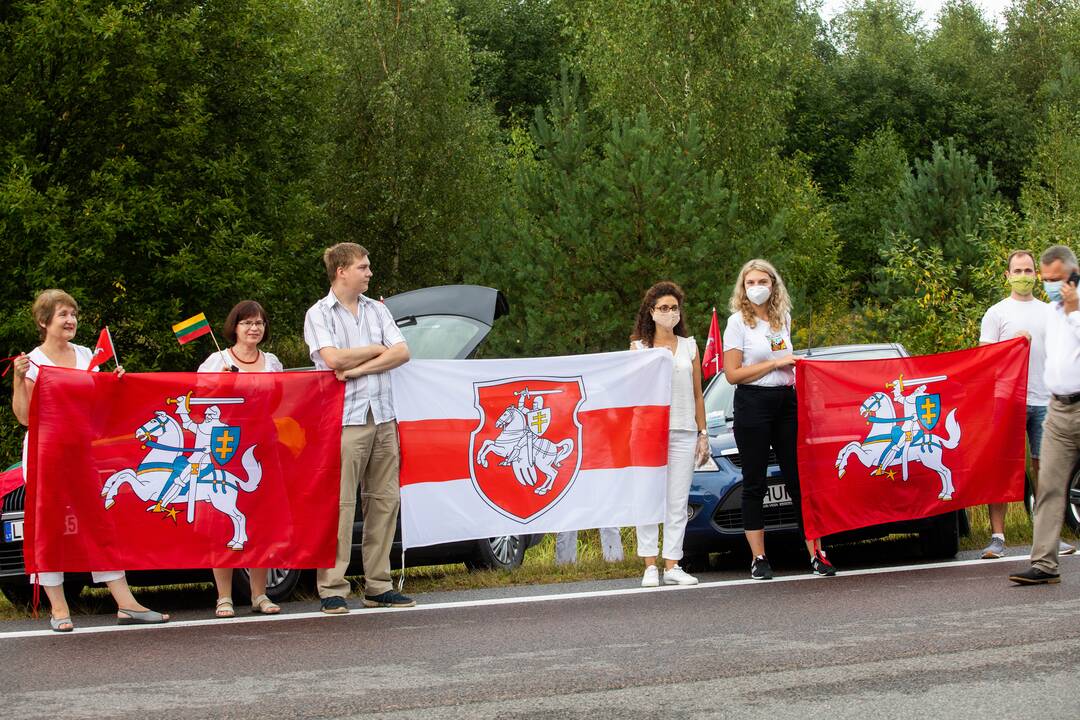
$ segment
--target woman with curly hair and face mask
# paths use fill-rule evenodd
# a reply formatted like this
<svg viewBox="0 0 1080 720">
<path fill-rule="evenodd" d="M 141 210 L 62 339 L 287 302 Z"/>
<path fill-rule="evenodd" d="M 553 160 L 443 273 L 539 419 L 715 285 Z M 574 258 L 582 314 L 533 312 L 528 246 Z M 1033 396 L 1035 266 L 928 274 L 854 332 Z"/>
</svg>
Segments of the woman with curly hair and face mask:
<svg viewBox="0 0 1080 720">
<path fill-rule="evenodd" d="M 731 313 L 723 336 L 725 377 L 734 387 L 734 436 L 743 465 L 742 510 L 744 531 L 752 554 L 751 575 L 752 579 L 771 579 L 774 575 L 765 554 L 763 511 L 770 446 L 774 451 L 801 530 L 802 522 L 796 454 L 797 434 L 797 412 L 794 369 L 796 360 L 792 353 L 791 332 L 791 302 L 783 281 L 774 266 L 760 258 L 746 263 L 740 271 L 730 301 Z M 819 540 L 806 539 L 813 573 L 833 576 L 836 571 L 826 558 Z"/>
<path fill-rule="evenodd" d="M 639 308 L 631 341 L 631 349 L 663 348 L 672 354 L 674 365 L 669 423 L 668 465 L 663 552 L 665 563 L 663 582 L 668 585 L 695 585 L 698 580 L 684 571 L 678 564 L 683 555 L 682 545 L 687 521 L 687 500 L 695 466 L 704 461 L 709 451 L 705 417 L 700 360 L 695 339 L 687 337 L 683 306 L 685 297 L 681 288 L 674 283 L 665 281 L 653 285 L 646 293 Z M 660 576 L 656 563 L 659 552 L 659 527 L 654 524 L 637 527 L 637 552 L 646 565 L 641 585 L 646 588 L 660 585 Z"/>
</svg>

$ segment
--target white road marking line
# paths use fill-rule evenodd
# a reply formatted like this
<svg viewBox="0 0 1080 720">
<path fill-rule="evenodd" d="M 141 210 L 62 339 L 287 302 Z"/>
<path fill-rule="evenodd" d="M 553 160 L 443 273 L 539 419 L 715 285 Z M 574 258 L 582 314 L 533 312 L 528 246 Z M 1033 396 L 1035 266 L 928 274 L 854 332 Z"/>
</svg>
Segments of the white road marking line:
<svg viewBox="0 0 1080 720">
<path fill-rule="evenodd" d="M 810 574 L 782 575 L 770 581 L 746 579 L 705 582 L 692 586 L 662 586 L 655 588 L 640 587 L 464 601 L 456 601 L 422 604 L 409 608 L 357 608 L 348 615 L 331 616 L 318 611 L 261 616 L 240 616 L 227 620 L 215 618 L 176 621 L 155 625 L 116 625 L 79 628 L 75 617 L 76 630 L 63 635 L 79 635 L 152 630 L 168 630 L 173 628 L 218 626 L 225 630 L 233 629 L 237 624 L 320 619 L 332 620 L 350 616 L 361 616 L 386 613 L 402 613 L 556 601 L 667 592 L 685 591 L 790 582 L 838 581 L 848 577 L 875 575 L 980 565 L 989 567 L 1029 560 L 1027 556 L 1016 556 L 992 561 L 977 559 L 849 570 L 842 571 L 833 579 Z M 48 629 L 38 630 L 0 632 L 0 640 L 40 637 L 56 637 L 60 634 Z M 1080 556 L 1063 556 L 1062 561 Z"/>
</svg>

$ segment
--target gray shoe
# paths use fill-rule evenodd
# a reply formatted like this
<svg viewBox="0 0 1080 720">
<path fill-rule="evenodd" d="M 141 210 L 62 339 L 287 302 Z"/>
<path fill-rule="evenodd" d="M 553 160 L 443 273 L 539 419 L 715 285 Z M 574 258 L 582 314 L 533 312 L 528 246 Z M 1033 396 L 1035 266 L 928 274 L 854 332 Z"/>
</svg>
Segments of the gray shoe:
<svg viewBox="0 0 1080 720">
<path fill-rule="evenodd" d="M 1077 549 L 1078 548 L 1063 541 L 1059 541 L 1059 556 L 1075 554 Z"/>
<path fill-rule="evenodd" d="M 1004 557 L 1006 554 L 1005 542 L 1001 539 L 992 537 L 989 545 L 982 551 L 981 556 L 982 559 L 996 559 Z"/>
</svg>

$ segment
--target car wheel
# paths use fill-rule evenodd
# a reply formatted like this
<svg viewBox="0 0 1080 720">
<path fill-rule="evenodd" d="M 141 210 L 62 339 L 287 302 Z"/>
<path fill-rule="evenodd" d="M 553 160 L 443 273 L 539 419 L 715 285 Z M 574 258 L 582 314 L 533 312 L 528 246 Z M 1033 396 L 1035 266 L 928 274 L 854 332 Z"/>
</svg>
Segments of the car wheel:
<svg viewBox="0 0 1080 720">
<path fill-rule="evenodd" d="M 951 512 L 930 519 L 926 528 L 919 532 L 919 545 L 923 556 L 927 558 L 940 559 L 954 558 L 959 550 L 959 528 L 956 512 Z"/>
<path fill-rule="evenodd" d="M 24 576 L 13 578 L 11 582 L 6 582 L 0 586 L 0 591 L 11 604 L 17 608 L 23 608 L 32 604 L 33 596 L 33 586 L 28 582 L 27 578 Z"/>
<path fill-rule="evenodd" d="M 488 569 L 511 570 L 520 566 L 524 557 L 527 542 L 527 536 L 509 535 L 478 540 L 476 553 L 472 561 L 465 563 L 471 569 Z"/>
<path fill-rule="evenodd" d="M 1066 502 L 1066 523 L 1073 532 L 1080 534 L 1080 503 Z M 1074 470 L 1069 486 L 1069 494 L 1066 495 L 1067 499 L 1071 498 L 1073 494 L 1080 492 L 1080 464 Z"/>
<path fill-rule="evenodd" d="M 1025 509 L 1027 510 L 1029 517 L 1033 517 L 1035 501 L 1035 494 L 1033 478 L 1029 474 L 1025 474 L 1024 503 Z"/>
<path fill-rule="evenodd" d="M 295 569 L 284 569 L 270 568 L 268 572 L 266 594 L 272 602 L 279 603 L 288 601 L 300 583 L 303 571 Z M 250 581 L 250 575 L 247 568 L 235 568 L 233 574 L 233 583 L 232 596 L 236 604 L 250 604 L 251 600 Z"/>
</svg>

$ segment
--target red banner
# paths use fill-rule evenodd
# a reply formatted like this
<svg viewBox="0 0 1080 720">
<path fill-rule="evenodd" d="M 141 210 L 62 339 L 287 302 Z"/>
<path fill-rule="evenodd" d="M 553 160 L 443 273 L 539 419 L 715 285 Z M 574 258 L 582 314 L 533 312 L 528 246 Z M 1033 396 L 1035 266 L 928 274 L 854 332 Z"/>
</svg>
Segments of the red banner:
<svg viewBox="0 0 1080 720">
<path fill-rule="evenodd" d="M 30 429 L 24 554 L 28 572 L 249 567 L 311 568 L 332 566 L 335 556 L 338 503 L 343 385 L 327 372 L 285 373 L 165 373 L 113 375 L 42 366 L 32 399 Z"/>
<path fill-rule="evenodd" d="M 968 350 L 902 359 L 851 361 L 799 361 L 797 368 L 797 389 L 799 401 L 799 440 L 798 459 L 806 536 L 813 538 L 875 524 L 926 517 L 969 506 L 1021 500 L 1024 486 L 1026 397 L 1028 358 L 1028 341 L 1018 339 Z"/>
</svg>

